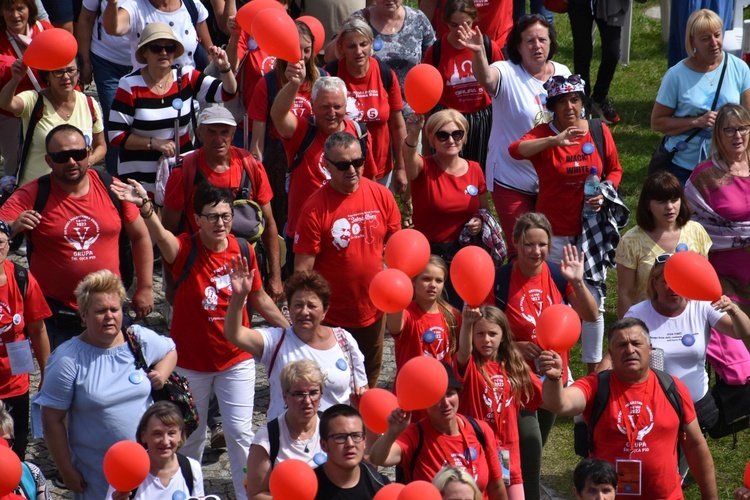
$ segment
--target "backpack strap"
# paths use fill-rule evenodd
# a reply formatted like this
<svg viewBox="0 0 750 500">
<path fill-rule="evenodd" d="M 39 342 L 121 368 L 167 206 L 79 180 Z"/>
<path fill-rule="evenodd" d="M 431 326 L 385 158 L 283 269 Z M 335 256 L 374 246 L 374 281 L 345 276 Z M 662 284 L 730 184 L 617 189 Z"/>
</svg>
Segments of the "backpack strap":
<svg viewBox="0 0 750 500">
<path fill-rule="evenodd" d="M 356 391 L 356 385 L 354 375 L 354 365 L 351 347 L 349 342 L 343 329 L 337 327 L 333 327 L 332 330 L 337 341 L 340 347 L 347 357 L 349 362 L 350 374 L 350 386 L 353 393 Z"/>
<path fill-rule="evenodd" d="M 432 64 L 434 67 L 438 67 L 440 62 L 441 54 L 441 44 L 442 38 L 437 38 L 432 46 Z"/>
<path fill-rule="evenodd" d="M 245 150 L 241 150 L 240 154 L 242 157 L 242 162 L 243 170 L 240 185 L 235 199 L 250 199 L 252 192 L 252 187 L 253 187 L 251 175 L 255 172 L 258 167 L 258 162 L 250 153 Z"/>
<path fill-rule="evenodd" d="M 379 59 L 375 58 L 379 67 L 382 81 L 386 94 L 389 94 L 392 86 L 393 78 L 393 74 L 391 69 L 389 65 Z"/>
<path fill-rule="evenodd" d="M 18 288 L 25 302 L 28 283 L 28 270 L 23 266 L 17 263 L 13 263 L 14 269 L 14 277 Z"/>
<path fill-rule="evenodd" d="M 123 327 L 121 330 L 128 346 L 135 359 L 135 363 L 136 369 L 142 369 L 147 372 L 150 370 L 144 356 L 141 343 L 137 336 L 132 331 L 132 327 L 126 328 Z"/>
<path fill-rule="evenodd" d="M 267 374 L 271 374 L 279 351 L 284 341 L 286 334 L 286 329 L 284 329 L 282 333 L 281 337 L 273 353 L 267 369 Z"/>
<path fill-rule="evenodd" d="M 410 464 L 409 475 L 406 482 L 411 482 L 413 479 L 413 475 L 417 462 L 420 453 L 423 446 L 424 438 L 424 431 L 422 427 L 420 422 L 417 422 L 416 425 L 418 433 L 418 440 Z"/>
<path fill-rule="evenodd" d="M 43 116 L 44 108 L 43 97 L 41 93 L 37 91 L 37 99 L 32 110 L 27 128 L 22 133 L 23 141 L 19 142 L 20 148 L 19 159 L 15 174 L 17 181 L 20 181 L 24 172 L 35 128 Z"/>
<path fill-rule="evenodd" d="M 684 433 L 683 416 L 684 414 L 682 400 L 672 376 L 664 371 L 652 368 L 656 376 L 670 403 L 674 409 L 679 419 L 678 434 L 677 446 L 679 450 L 681 438 Z"/>
<path fill-rule="evenodd" d="M 41 214 L 48 200 L 51 189 L 51 179 L 50 174 L 45 174 L 37 179 L 37 193 L 33 207 L 34 211 Z M 27 262 L 30 262 L 33 249 L 33 231 L 26 231 L 27 247 Z M 21 179 L 18 176 L 17 179 Z"/>
<path fill-rule="evenodd" d="M 562 275 L 559 265 L 553 262 L 546 262 L 550 271 L 553 281 L 561 296 L 565 299 L 566 290 L 568 283 L 567 279 Z"/>
<path fill-rule="evenodd" d="M 19 485 L 28 499 L 37 499 L 37 491 L 36 482 L 30 468 L 28 466 L 25 462 L 21 462 L 22 468 L 22 472 L 21 481 Z"/>
<path fill-rule="evenodd" d="M 593 445 L 594 441 L 593 437 L 594 433 L 594 427 L 603 414 L 608 403 L 610 394 L 610 382 L 612 370 L 606 370 L 598 373 L 598 385 L 593 404 L 590 418 L 587 425 L 588 431 L 588 436 L 589 454 L 593 454 Z"/>
<path fill-rule="evenodd" d="M 87 94 L 85 95 L 87 102 L 87 103 L 92 120 L 92 135 L 93 133 L 93 126 L 98 120 L 97 116 L 96 115 L 93 98 L 89 95 Z M 93 141 L 93 136 L 92 139 Z"/>
<path fill-rule="evenodd" d="M 176 453 L 181 473 L 188 487 L 189 493 L 192 497 L 194 489 L 194 478 L 192 468 L 189 459 L 185 456 L 178 452 Z"/>
<path fill-rule="evenodd" d="M 595 145 L 603 164 L 607 160 L 606 151 L 604 143 L 603 132 L 603 128 L 601 119 L 597 118 L 589 119 L 589 130 L 594 140 Z M 600 167 L 602 175 L 604 170 L 604 165 L 601 165 Z"/>
<path fill-rule="evenodd" d="M 509 291 L 510 280 L 513 266 L 513 263 L 508 263 L 496 269 L 495 283 L 494 287 L 495 303 L 496 307 L 504 311 L 507 306 Z"/>
<path fill-rule="evenodd" d="M 280 426 L 278 418 L 276 418 L 269 421 L 267 425 L 269 444 L 270 449 L 269 452 L 270 467 L 272 471 L 279 452 L 280 444 Z"/>
<path fill-rule="evenodd" d="M 494 61 L 491 61 L 492 53 L 491 39 L 490 38 L 487 34 L 483 34 L 483 41 L 485 52 L 485 56 L 488 63 L 489 64 L 490 64 Z"/>
<path fill-rule="evenodd" d="M 368 135 L 368 130 L 366 124 L 362 122 L 353 122 L 355 126 L 363 157 L 367 158 L 368 150 L 368 145 L 367 141 Z"/>
<path fill-rule="evenodd" d="M 292 172 L 302 161 L 306 152 L 314 141 L 317 131 L 316 121 L 313 116 L 308 119 L 308 127 L 297 151 L 294 156 L 289 168 L 289 172 Z"/>
<path fill-rule="evenodd" d="M 479 442 L 486 454 L 486 439 L 484 433 L 479 424 L 472 416 L 467 414 L 463 415 L 471 426 Z"/>
<path fill-rule="evenodd" d="M 339 61 L 338 59 L 334 59 L 327 64 L 326 63 L 325 69 L 329 75 L 330 76 L 337 76 L 338 72 L 338 67 Z"/>
<path fill-rule="evenodd" d="M 191 247 L 186 261 L 182 271 L 178 279 L 175 283 L 174 288 L 177 289 L 181 283 L 185 281 L 189 275 L 190 270 L 195 263 L 198 253 L 197 237 L 197 233 L 191 235 L 190 240 Z"/>
<path fill-rule="evenodd" d="M 267 122 L 271 123 L 270 111 L 273 103 L 278 93 L 279 89 L 279 85 L 274 71 L 270 71 L 262 76 L 266 83 L 267 89 Z"/>
<path fill-rule="evenodd" d="M 196 153 L 186 155 L 183 159 L 181 166 L 175 168 L 182 168 L 182 183 L 184 198 L 184 203 L 187 203 L 194 193 L 196 178 L 199 169 L 197 164 Z"/>
<path fill-rule="evenodd" d="M 249 264 L 251 260 L 250 251 L 250 244 L 246 239 L 242 238 L 235 238 L 240 248 L 241 255 Z"/>
<path fill-rule="evenodd" d="M 193 0 L 183 0 L 183 4 L 184 4 L 189 14 L 191 19 L 191 23 L 195 26 L 198 22 L 198 11 L 196 6 Z"/>
</svg>

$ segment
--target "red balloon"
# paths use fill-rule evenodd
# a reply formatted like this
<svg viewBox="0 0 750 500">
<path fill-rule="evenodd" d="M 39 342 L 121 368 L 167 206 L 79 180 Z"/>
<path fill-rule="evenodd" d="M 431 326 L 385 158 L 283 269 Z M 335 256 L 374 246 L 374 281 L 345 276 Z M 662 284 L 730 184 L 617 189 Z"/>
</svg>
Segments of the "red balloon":
<svg viewBox="0 0 750 500">
<path fill-rule="evenodd" d="M 14 452 L 8 446 L 4 446 L 0 448 L 0 472 L 0 496 L 11 494 L 21 482 L 22 472 L 21 462 Z"/>
<path fill-rule="evenodd" d="M 318 488 L 317 478 L 312 468 L 303 461 L 295 459 L 289 459 L 280 463 L 273 468 L 269 480 L 269 484 L 271 496 L 276 500 L 314 500 L 316 496 Z"/>
<path fill-rule="evenodd" d="M 266 9 L 259 12 L 253 21 L 252 28 L 253 37 L 263 51 L 270 55 L 289 62 L 299 62 L 302 58 L 299 37 L 296 24 L 286 12 L 275 9 Z"/>
<path fill-rule="evenodd" d="M 749 460 L 744 472 L 744 484 L 746 488 L 750 488 L 750 462 Z"/>
<path fill-rule="evenodd" d="M 312 16 L 301 16 L 296 20 L 306 24 L 312 33 L 314 38 L 313 53 L 313 57 L 319 53 L 322 50 L 326 40 L 325 34 L 325 30 L 321 22 L 316 18 Z"/>
<path fill-rule="evenodd" d="M 417 480 L 406 485 L 397 498 L 397 500 L 441 500 L 442 497 L 440 491 L 433 484 L 426 481 Z"/>
<path fill-rule="evenodd" d="M 105 455 L 103 462 L 103 470 L 106 478 L 109 483 L 116 491 L 125 492 L 130 491 L 136 488 L 147 478 L 150 466 L 150 461 L 147 453 L 143 446 L 133 441 L 120 441 L 111 446 Z"/>
<path fill-rule="evenodd" d="M 382 488 L 377 492 L 373 498 L 373 500 L 397 500 L 400 493 L 405 487 L 405 485 L 398 483 L 390 483 Z"/>
<path fill-rule="evenodd" d="M 421 410 L 432 406 L 440 401 L 444 397 L 448 387 L 448 376 L 442 363 L 431 357 L 419 356 L 408 360 L 399 371 L 395 383 L 397 398 L 399 407 L 405 411 Z"/>
<path fill-rule="evenodd" d="M 406 100 L 414 111 L 419 114 L 424 114 L 430 111 L 439 101 L 442 95 L 443 89 L 443 79 L 437 68 L 428 64 L 419 64 L 410 69 L 405 77 L 404 86 L 404 92 Z"/>
<path fill-rule="evenodd" d="M 404 272 L 397 269 L 386 269 L 377 273 L 373 278 L 369 286 L 369 291 L 370 299 L 377 308 L 386 313 L 394 313 L 402 311 L 408 306 L 412 299 L 413 293 L 413 286 L 409 278 Z"/>
<path fill-rule="evenodd" d="M 470 306 L 477 307 L 482 304 L 493 289 L 495 277 L 495 268 L 493 260 L 485 250 L 477 246 L 469 246 L 463 248 L 456 253 L 450 265 L 450 277 L 453 287 L 461 298 Z"/>
<path fill-rule="evenodd" d="M 389 391 L 379 388 L 374 388 L 366 391 L 361 398 L 359 410 L 367 428 L 374 432 L 381 434 L 386 433 L 388 426 L 387 419 L 391 412 L 398 407 L 398 401 L 395 395 Z"/>
<path fill-rule="evenodd" d="M 24 52 L 23 57 L 23 62 L 28 66 L 36 69 L 50 71 L 56 70 L 67 66 L 74 60 L 78 51 L 78 45 L 76 39 L 71 33 L 64 29 L 58 28 L 52 28 L 44 31 L 35 36 Z"/>
<path fill-rule="evenodd" d="M 691 251 L 684 251 L 672 255 L 665 264 L 664 275 L 668 285 L 674 292 L 683 297 L 692 300 L 716 302 L 722 295 L 722 289 L 716 271 L 707 259 L 698 253 Z"/>
<path fill-rule="evenodd" d="M 276 0 L 252 0 L 240 8 L 237 12 L 236 17 L 236 21 L 243 30 L 249 34 L 252 34 L 251 28 L 256 15 L 261 11 L 267 9 L 275 9 L 285 13 L 287 11 L 282 4 Z"/>
<path fill-rule="evenodd" d="M 538 319 L 536 327 L 536 333 L 539 344 L 544 350 L 550 350 L 560 353 L 566 352 L 575 345 L 579 338 L 581 333 L 581 321 L 578 315 L 571 307 L 561 304 L 556 304 L 544 309 Z"/>
<path fill-rule="evenodd" d="M 385 248 L 385 261 L 388 267 L 398 269 L 402 271 L 412 278 L 422 272 L 428 263 L 430 256 L 430 245 L 426 237 L 420 232 L 414 229 L 405 229 L 396 232 L 388 241 Z"/>
</svg>

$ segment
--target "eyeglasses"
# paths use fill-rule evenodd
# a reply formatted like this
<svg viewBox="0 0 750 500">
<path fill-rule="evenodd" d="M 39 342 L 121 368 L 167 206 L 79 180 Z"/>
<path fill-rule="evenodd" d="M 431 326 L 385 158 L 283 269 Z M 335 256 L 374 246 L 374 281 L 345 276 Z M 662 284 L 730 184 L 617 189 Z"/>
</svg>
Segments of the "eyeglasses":
<svg viewBox="0 0 750 500">
<path fill-rule="evenodd" d="M 569 83 L 575 85 L 580 84 L 582 81 L 581 76 L 577 74 L 573 74 L 567 77 L 560 75 L 554 75 L 550 78 L 554 83 L 559 84 Z"/>
<path fill-rule="evenodd" d="M 655 263 L 658 264 L 665 264 L 667 261 L 673 254 L 669 253 L 665 253 L 660 255 L 655 258 Z"/>
<path fill-rule="evenodd" d="M 83 161 L 88 155 L 88 151 L 88 148 L 78 149 L 55 152 L 49 152 L 47 153 L 54 163 L 67 163 L 71 158 L 77 162 Z"/>
<path fill-rule="evenodd" d="M 210 214 L 200 214 L 201 217 L 205 217 L 209 223 L 214 224 L 218 223 L 219 219 L 220 219 L 226 224 L 232 221 L 233 217 L 233 213 L 226 213 L 218 214 L 212 213 Z"/>
<path fill-rule="evenodd" d="M 66 73 L 72 78 L 79 74 L 79 68 L 66 68 L 62 69 L 50 71 L 50 74 L 57 78 L 62 78 Z"/>
<path fill-rule="evenodd" d="M 330 163 L 338 170 L 343 172 L 349 170 L 350 166 L 353 166 L 355 170 L 360 168 L 364 165 L 365 161 L 365 157 L 362 157 L 347 161 L 348 160 L 338 161 L 333 161 L 326 157 L 325 159 Z"/>
<path fill-rule="evenodd" d="M 0 250 L 5 249 L 9 244 L 9 240 L 2 240 L 4 241 L 0 241 Z"/>
<path fill-rule="evenodd" d="M 13 437 L 9 437 L 11 438 L 1 438 L 5 440 L 8 445 L 8 447 L 12 448 L 13 447 L 15 442 L 15 438 Z"/>
<path fill-rule="evenodd" d="M 465 136 L 465 132 L 459 129 L 452 132 L 442 131 L 443 130 L 435 132 L 435 137 L 438 141 L 442 142 L 446 142 L 450 138 L 452 138 L 454 142 L 458 142 L 462 140 Z"/>
<path fill-rule="evenodd" d="M 307 398 L 309 397 L 310 401 L 314 402 L 318 401 L 321 397 L 322 393 L 320 390 L 313 390 L 309 392 L 296 391 L 292 392 L 287 392 L 292 398 L 299 402 L 303 402 Z"/>
<path fill-rule="evenodd" d="M 176 52 L 177 47 L 176 43 L 160 44 L 152 43 L 147 45 L 148 50 L 153 54 L 157 55 L 164 51 L 168 54 L 172 54 Z"/>
<path fill-rule="evenodd" d="M 746 126 L 734 127 L 727 127 L 722 129 L 723 134 L 727 137 L 733 137 L 738 131 L 741 136 L 747 136 L 750 131 L 750 126 Z"/>
<path fill-rule="evenodd" d="M 345 444 L 350 437 L 353 443 L 360 443 L 364 440 L 365 436 L 365 432 L 353 432 L 351 433 L 342 433 L 330 434 L 327 439 L 331 439 L 334 443 L 339 444 Z"/>
</svg>

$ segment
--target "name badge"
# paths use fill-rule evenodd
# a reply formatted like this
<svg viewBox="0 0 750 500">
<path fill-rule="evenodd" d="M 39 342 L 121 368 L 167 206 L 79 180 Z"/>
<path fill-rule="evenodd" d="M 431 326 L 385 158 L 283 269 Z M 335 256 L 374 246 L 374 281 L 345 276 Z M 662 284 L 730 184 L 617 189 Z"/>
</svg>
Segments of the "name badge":
<svg viewBox="0 0 750 500">
<path fill-rule="evenodd" d="M 630 496 L 641 496 L 642 468 L 642 462 L 639 460 L 617 459 L 615 465 L 616 472 L 618 478 L 617 495 Z"/>
</svg>

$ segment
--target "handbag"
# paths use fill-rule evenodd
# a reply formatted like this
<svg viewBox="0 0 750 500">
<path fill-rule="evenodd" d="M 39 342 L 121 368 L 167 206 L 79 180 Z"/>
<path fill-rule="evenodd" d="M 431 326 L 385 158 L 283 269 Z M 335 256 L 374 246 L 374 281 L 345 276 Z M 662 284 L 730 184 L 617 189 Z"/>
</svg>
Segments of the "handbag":
<svg viewBox="0 0 750 500">
<path fill-rule="evenodd" d="M 199 417 L 196 405 L 187 378 L 174 371 L 173 371 L 166 380 L 162 389 L 156 390 L 152 389 L 151 394 L 154 401 L 169 401 L 175 404 L 183 415 L 184 427 L 187 437 L 198 427 Z M 135 358 L 135 364 L 137 369 L 142 369 L 147 373 L 152 369 L 147 365 L 139 338 L 135 334 L 132 327 L 123 330 L 126 341 Z"/>
<path fill-rule="evenodd" d="M 648 175 L 661 171 L 668 170 L 678 149 L 675 147 L 669 150 L 665 147 L 667 136 L 664 136 L 661 141 L 652 154 L 648 167 Z M 728 56 L 725 52 L 724 60 L 720 77 L 711 108 L 711 112 L 715 109 L 717 104 L 727 67 Z M 695 128 L 687 138 L 683 141 L 685 144 L 694 138 L 703 129 Z"/>
<path fill-rule="evenodd" d="M 719 411 L 719 422 L 714 428 L 708 430 L 709 435 L 715 439 L 733 434 L 735 447 L 737 441 L 736 432 L 746 429 L 750 426 L 750 385 L 730 385 L 717 375 L 715 384 L 711 391 L 717 407 Z"/>
</svg>

